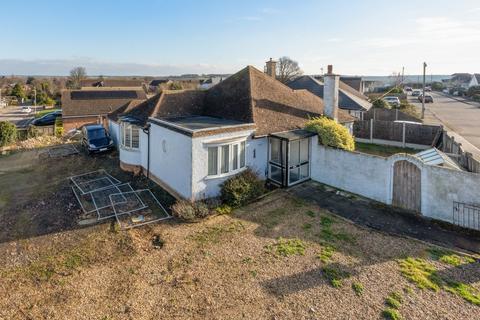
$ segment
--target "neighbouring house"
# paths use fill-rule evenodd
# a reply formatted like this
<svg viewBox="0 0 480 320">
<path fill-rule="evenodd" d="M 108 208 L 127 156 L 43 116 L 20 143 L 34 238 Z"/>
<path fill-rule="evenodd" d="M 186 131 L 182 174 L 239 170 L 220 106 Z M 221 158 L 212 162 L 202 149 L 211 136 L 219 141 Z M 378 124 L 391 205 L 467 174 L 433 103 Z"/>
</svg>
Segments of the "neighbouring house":
<svg viewBox="0 0 480 320">
<path fill-rule="evenodd" d="M 150 91 L 155 92 L 159 90 L 161 86 L 167 86 L 173 82 L 169 79 L 153 79 L 149 84 L 149 89 Z"/>
<path fill-rule="evenodd" d="M 144 87 L 143 86 L 144 80 L 134 79 L 111 79 L 97 78 L 95 79 L 85 79 L 80 81 L 80 86 L 82 89 L 103 88 L 112 88 L 121 89 L 126 88 L 131 89 L 133 88 L 138 90 Z"/>
<path fill-rule="evenodd" d="M 339 108 L 344 110 L 353 116 L 359 119 L 363 119 L 363 114 L 369 110 L 372 105 L 368 100 L 368 98 L 348 85 L 342 82 L 342 77 L 340 77 L 339 88 L 339 100 L 338 102 Z M 311 76 L 302 76 L 286 84 L 291 88 L 296 90 L 301 89 L 307 90 L 316 95 L 323 100 L 324 96 L 324 83 L 321 81 Z"/>
<path fill-rule="evenodd" d="M 116 89 L 94 89 L 90 90 L 63 90 L 61 99 L 62 105 L 62 117 L 64 132 L 79 128 L 86 124 L 93 123 L 104 123 L 107 115 L 128 104 L 133 103 L 139 103 L 147 98 L 143 89 L 132 90 Z"/>
<path fill-rule="evenodd" d="M 213 77 L 211 77 L 207 79 L 204 79 L 200 80 L 199 87 L 201 89 L 205 90 L 210 89 L 210 88 L 224 80 L 223 77 L 217 76 Z"/>
<path fill-rule="evenodd" d="M 306 121 L 311 117 L 326 115 L 336 120 L 352 130 L 354 118 L 344 111 L 337 108 L 339 76 L 333 74 L 331 67 L 326 77 L 324 100 L 306 90 L 293 90 L 273 77 L 249 66 L 207 90 L 167 90 L 139 104 L 126 104 L 108 116 L 110 133 L 118 145 L 121 167 L 125 170 L 142 172 L 178 198 L 195 200 L 218 196 L 221 185 L 226 179 L 250 167 L 261 177 L 281 186 L 290 186 L 309 179 L 311 140 L 313 134 L 302 129 Z"/>
<path fill-rule="evenodd" d="M 470 82 L 468 84 L 468 88 L 475 87 L 475 86 L 479 86 L 480 76 L 480 74 L 472 74 Z"/>
</svg>

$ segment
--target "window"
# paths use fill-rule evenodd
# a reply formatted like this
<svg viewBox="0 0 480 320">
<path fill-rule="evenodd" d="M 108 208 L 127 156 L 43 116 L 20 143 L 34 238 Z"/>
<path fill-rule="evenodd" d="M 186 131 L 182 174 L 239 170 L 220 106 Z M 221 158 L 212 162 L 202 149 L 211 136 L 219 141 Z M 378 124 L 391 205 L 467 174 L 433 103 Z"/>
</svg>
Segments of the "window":
<svg viewBox="0 0 480 320">
<path fill-rule="evenodd" d="M 245 141 L 241 141 L 243 142 L 208 147 L 208 175 L 213 176 L 221 174 L 225 174 L 237 171 L 245 167 L 246 163 L 245 158 Z"/>
<path fill-rule="evenodd" d="M 121 125 L 121 145 L 126 148 L 133 149 L 138 149 L 139 147 L 139 128 L 136 126 L 132 125 L 128 123 L 122 122 Z"/>
</svg>

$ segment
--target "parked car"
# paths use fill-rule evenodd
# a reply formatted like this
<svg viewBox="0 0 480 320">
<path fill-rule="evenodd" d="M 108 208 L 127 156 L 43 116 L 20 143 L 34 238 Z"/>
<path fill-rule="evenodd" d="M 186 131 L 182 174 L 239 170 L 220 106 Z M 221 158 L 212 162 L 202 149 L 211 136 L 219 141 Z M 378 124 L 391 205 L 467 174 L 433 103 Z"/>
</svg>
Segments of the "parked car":
<svg viewBox="0 0 480 320">
<path fill-rule="evenodd" d="M 423 93 L 419 90 L 413 90 L 412 95 L 413 97 L 417 97 L 421 95 Z"/>
<path fill-rule="evenodd" d="M 400 101 L 398 97 L 394 96 L 387 96 L 382 99 L 391 105 L 391 106 L 395 107 L 399 107 L 400 105 Z"/>
<path fill-rule="evenodd" d="M 412 92 L 414 90 L 410 87 L 405 87 L 404 90 L 406 94 L 407 92 L 407 94 Z"/>
<path fill-rule="evenodd" d="M 425 89 L 426 92 L 431 92 L 432 90 L 430 86 L 426 86 Z"/>
<path fill-rule="evenodd" d="M 85 125 L 82 129 L 83 138 L 82 139 L 82 144 L 90 154 L 97 152 L 104 152 L 110 150 L 114 148 L 113 140 L 110 137 L 108 133 L 102 125 L 98 124 L 94 124 L 90 125 Z"/>
<path fill-rule="evenodd" d="M 54 125 L 56 119 L 62 116 L 62 114 L 60 110 L 56 110 L 46 114 L 39 118 L 35 119 L 31 122 L 32 125 L 37 126 L 43 126 Z"/>
<path fill-rule="evenodd" d="M 425 103 L 433 103 L 433 97 L 429 94 L 425 94 Z M 418 99 L 421 103 L 423 99 L 423 94 L 421 94 L 418 98 Z"/>
<path fill-rule="evenodd" d="M 21 112 L 23 113 L 27 113 L 28 114 L 32 112 L 32 108 L 29 106 L 24 106 L 21 108 Z"/>
</svg>

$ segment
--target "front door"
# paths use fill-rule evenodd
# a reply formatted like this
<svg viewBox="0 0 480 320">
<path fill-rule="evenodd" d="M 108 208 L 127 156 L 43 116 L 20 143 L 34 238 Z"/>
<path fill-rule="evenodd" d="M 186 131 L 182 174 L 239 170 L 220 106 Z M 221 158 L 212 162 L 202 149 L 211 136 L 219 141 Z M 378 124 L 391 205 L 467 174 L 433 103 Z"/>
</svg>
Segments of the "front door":
<svg viewBox="0 0 480 320">
<path fill-rule="evenodd" d="M 274 137 L 269 137 L 269 149 L 268 178 L 275 183 L 284 186 L 291 186 L 309 179 L 310 175 L 309 157 L 310 151 L 309 144 L 309 138 L 298 139 L 291 141 Z"/>
</svg>

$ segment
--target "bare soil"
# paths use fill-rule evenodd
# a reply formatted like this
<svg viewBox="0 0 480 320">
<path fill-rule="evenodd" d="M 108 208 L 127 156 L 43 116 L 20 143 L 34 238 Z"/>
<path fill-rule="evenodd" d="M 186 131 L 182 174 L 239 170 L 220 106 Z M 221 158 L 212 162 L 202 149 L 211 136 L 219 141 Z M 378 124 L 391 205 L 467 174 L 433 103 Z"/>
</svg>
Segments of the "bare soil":
<svg viewBox="0 0 480 320">
<path fill-rule="evenodd" d="M 115 154 L 91 158 L 81 155 L 55 160 L 50 159 L 38 160 L 32 153 L 32 161 L 11 169 L 10 164 L 17 162 L 8 157 L 0 158 L 0 217 L 0 277 L 0 319 L 381 319 L 387 296 L 394 291 L 401 293 L 403 300 L 398 312 L 406 319 L 480 319 L 480 308 L 445 290 L 436 292 L 418 288 L 401 274 L 397 260 L 407 257 L 421 257 L 433 264 L 442 274 L 480 290 L 480 268 L 479 261 L 454 267 L 432 259 L 427 251 L 433 245 L 357 226 L 313 203 L 307 202 L 284 190 L 276 190 L 262 199 L 227 216 L 218 216 L 196 223 L 188 224 L 173 220 L 123 232 L 110 222 L 83 228 L 78 228 L 77 219 L 81 213 L 65 180 L 67 176 L 103 167 L 119 180 L 141 184 L 147 182 L 120 171 Z M 325 267 L 341 272 L 340 286 L 334 288 L 326 275 Z M 318 256 L 328 247 L 334 248 L 331 257 L 322 262 Z M 353 283 L 363 285 L 363 292 L 359 295 L 351 288 Z M 281 247 L 282 243 L 295 244 L 295 247 Z M 156 194 L 160 197 L 161 190 L 155 189 Z"/>
</svg>

